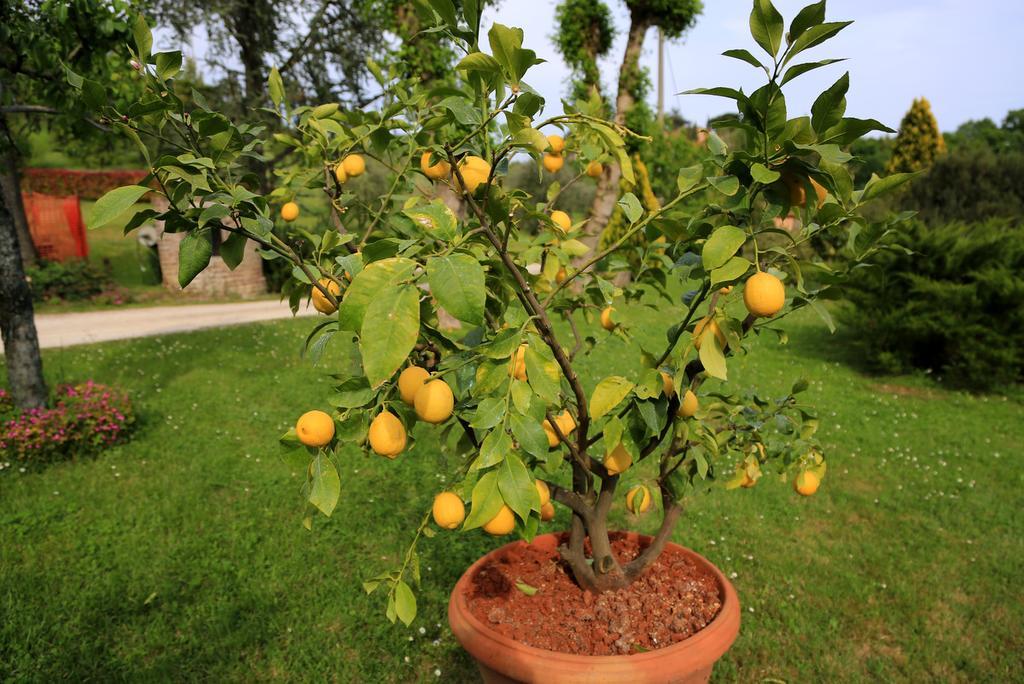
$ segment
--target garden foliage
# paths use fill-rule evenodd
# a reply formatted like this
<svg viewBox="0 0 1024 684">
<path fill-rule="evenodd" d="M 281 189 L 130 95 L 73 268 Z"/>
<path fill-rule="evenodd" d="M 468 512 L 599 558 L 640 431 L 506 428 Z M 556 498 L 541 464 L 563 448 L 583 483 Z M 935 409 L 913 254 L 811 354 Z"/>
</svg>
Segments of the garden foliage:
<svg viewBox="0 0 1024 684">
<path fill-rule="evenodd" d="M 910 109 L 901 121 L 900 128 L 886 169 L 888 173 L 915 172 L 927 168 L 946 151 L 945 143 L 928 101 L 924 97 L 914 100 Z"/>
<path fill-rule="evenodd" d="M 920 369 L 935 373 L 951 385 L 983 390 L 1024 380 L 1024 241 L 1024 224 L 1018 219 L 973 223 L 955 222 L 934 226 L 914 220 L 897 240 L 908 250 L 889 250 L 877 257 L 876 266 L 856 271 L 845 289 L 850 305 L 843 311 L 842 318 L 857 334 L 854 342 L 862 347 L 873 366 L 888 373 Z"/>
<path fill-rule="evenodd" d="M 66 262 L 40 261 L 33 267 L 26 269 L 26 276 L 32 290 L 33 299 L 40 301 L 53 299 L 68 301 L 89 300 L 115 286 L 107 272 L 85 260 L 71 260 Z"/>
</svg>

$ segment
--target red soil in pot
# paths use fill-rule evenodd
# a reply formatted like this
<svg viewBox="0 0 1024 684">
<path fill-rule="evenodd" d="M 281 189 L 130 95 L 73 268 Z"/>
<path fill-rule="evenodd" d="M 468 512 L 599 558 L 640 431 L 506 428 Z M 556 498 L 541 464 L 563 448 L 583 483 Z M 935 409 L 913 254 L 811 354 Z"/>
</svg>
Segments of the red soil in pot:
<svg viewBox="0 0 1024 684">
<path fill-rule="evenodd" d="M 625 655 L 653 650 L 680 642 L 695 634 L 715 618 L 723 603 L 716 577 L 695 563 L 678 547 L 668 546 L 652 567 L 627 588 L 595 595 L 579 588 L 556 550 L 519 543 L 509 547 L 483 563 L 471 578 L 465 597 L 470 613 L 499 634 L 531 647 L 580 655 Z M 644 542 L 633 536 L 613 534 L 612 549 L 621 564 L 630 561 L 642 551 Z M 518 581 L 538 590 L 532 597 L 515 586 Z"/>
</svg>

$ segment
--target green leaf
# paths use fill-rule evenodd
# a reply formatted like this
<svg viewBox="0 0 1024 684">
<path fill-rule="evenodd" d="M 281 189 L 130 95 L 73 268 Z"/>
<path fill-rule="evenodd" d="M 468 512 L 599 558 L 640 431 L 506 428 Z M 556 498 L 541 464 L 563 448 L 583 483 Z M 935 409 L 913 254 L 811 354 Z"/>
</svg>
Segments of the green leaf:
<svg viewBox="0 0 1024 684">
<path fill-rule="evenodd" d="M 532 418 L 513 413 L 509 418 L 509 423 L 513 434 L 518 441 L 521 448 L 528 453 L 538 458 L 544 458 L 549 450 L 546 434 L 540 424 Z"/>
<path fill-rule="evenodd" d="M 472 420 L 469 425 L 476 429 L 488 430 L 499 424 L 504 417 L 506 409 L 504 399 L 500 397 L 489 397 L 482 400 L 477 407 Z"/>
<path fill-rule="evenodd" d="M 717 335 L 711 334 L 703 335 L 699 352 L 699 357 L 705 371 L 711 376 L 723 380 L 727 380 L 727 371 L 724 353 Z"/>
<path fill-rule="evenodd" d="M 826 324 L 829 329 L 830 333 L 834 333 L 836 329 L 831 315 L 823 303 L 816 299 L 811 299 L 809 303 L 810 306 Z"/>
<path fill-rule="evenodd" d="M 377 294 L 367 308 L 360 335 L 360 346 L 365 374 L 372 388 L 377 388 L 391 377 L 401 366 L 415 346 L 419 333 L 419 290 L 414 286 L 406 284 L 387 288 Z"/>
<path fill-rule="evenodd" d="M 417 612 L 416 598 L 408 584 L 401 580 L 396 583 L 395 590 L 395 611 L 398 618 L 408 627 L 412 623 L 416 616 Z"/>
<path fill-rule="evenodd" d="M 479 527 L 489 522 L 501 509 L 504 503 L 498 488 L 498 473 L 492 469 L 480 477 L 473 489 L 471 497 L 471 509 L 463 525 L 463 530 L 468 531 Z"/>
<path fill-rule="evenodd" d="M 154 54 L 157 76 L 161 81 L 165 81 L 174 77 L 181 71 L 182 61 L 182 55 L 180 51 L 171 51 Z"/>
<path fill-rule="evenodd" d="M 758 161 L 750 167 L 751 174 L 754 180 L 766 185 L 770 184 L 781 178 L 781 173 L 777 171 L 769 169 Z"/>
<path fill-rule="evenodd" d="M 475 325 L 484 324 L 484 309 L 486 301 L 485 276 L 483 268 L 473 256 L 456 253 L 446 256 L 428 259 L 426 266 L 428 280 L 432 294 L 446 311 L 459 320 Z"/>
<path fill-rule="evenodd" d="M 722 283 L 735 280 L 743 276 L 753 264 L 746 258 L 735 256 L 723 265 L 711 271 L 711 285 L 716 286 Z"/>
<path fill-rule="evenodd" d="M 540 498 L 527 469 L 520 457 L 513 452 L 509 452 L 498 468 L 498 485 L 501 495 L 505 502 L 521 519 L 525 520 L 532 510 L 539 511 L 540 505 Z"/>
<path fill-rule="evenodd" d="M 720 192 L 727 196 L 732 196 L 739 190 L 739 179 L 735 176 L 727 175 L 725 176 L 713 176 L 707 178 L 708 182 Z"/>
<path fill-rule="evenodd" d="M 518 85 L 522 77 L 529 68 L 537 62 L 536 54 L 533 50 L 523 49 L 522 44 L 524 35 L 522 28 L 511 28 L 495 22 L 488 33 L 489 44 L 494 57 L 504 69 L 512 84 Z"/>
<path fill-rule="evenodd" d="M 212 234 L 209 228 L 202 228 L 190 232 L 183 238 L 179 246 L 178 283 L 182 288 L 186 287 L 195 277 L 207 267 L 212 256 Z"/>
<path fill-rule="evenodd" d="M 517 412 L 523 415 L 528 415 L 532 404 L 533 390 L 529 383 L 516 380 L 512 380 L 511 392 L 512 400 Z"/>
<path fill-rule="evenodd" d="M 827 59 L 815 62 L 797 64 L 787 69 L 780 83 L 781 86 L 803 74 L 815 69 L 839 62 L 845 61 L 845 58 Z"/>
<path fill-rule="evenodd" d="M 87 107 L 94 110 L 101 109 L 107 101 L 107 91 L 105 87 L 96 81 L 89 79 L 84 79 L 81 92 L 83 100 Z"/>
<path fill-rule="evenodd" d="M 805 7 L 796 15 L 790 25 L 790 29 L 787 36 L 787 41 L 791 43 L 796 40 L 809 28 L 824 22 L 826 10 L 826 0 L 821 0 Z"/>
<path fill-rule="evenodd" d="M 471 471 L 484 469 L 502 462 L 506 456 L 513 450 L 512 440 L 502 429 L 491 431 L 483 440 L 478 458 L 471 464 Z"/>
<path fill-rule="evenodd" d="M 620 376 L 610 376 L 601 380 L 595 388 L 590 399 L 589 406 L 592 420 L 596 420 L 607 414 L 625 399 L 633 389 L 634 383 Z"/>
<path fill-rule="evenodd" d="M 643 208 L 639 200 L 633 193 L 626 192 L 617 203 L 623 210 L 626 217 L 631 224 L 637 221 L 643 213 Z"/>
<path fill-rule="evenodd" d="M 849 72 L 846 72 L 831 86 L 817 97 L 812 106 L 812 114 L 811 123 L 815 132 L 821 134 L 839 122 L 845 113 L 846 105 L 845 96 L 849 87 Z"/>
<path fill-rule="evenodd" d="M 533 345 L 529 345 L 526 350 L 525 359 L 528 383 L 539 396 L 548 403 L 557 404 L 560 398 L 559 393 L 559 369 L 556 363 L 551 359 L 546 358 L 539 353 Z"/>
<path fill-rule="evenodd" d="M 246 236 L 240 233 L 231 233 L 226 240 L 221 243 L 219 253 L 224 263 L 232 271 L 240 264 L 244 257 L 244 252 L 247 241 Z"/>
<path fill-rule="evenodd" d="M 836 124 L 825 131 L 821 138 L 820 143 L 830 143 L 842 146 L 848 145 L 872 131 L 880 131 L 890 133 L 894 131 L 877 120 L 871 119 L 843 118 Z"/>
<path fill-rule="evenodd" d="M 276 107 L 280 107 L 284 99 L 285 91 L 282 78 L 277 68 L 273 67 L 270 72 L 268 79 L 268 90 L 271 100 Z"/>
<path fill-rule="evenodd" d="M 516 588 L 524 594 L 528 596 L 534 596 L 538 591 L 538 589 L 518 579 L 515 583 Z"/>
<path fill-rule="evenodd" d="M 749 101 L 746 95 L 735 89 L 722 86 L 718 87 L 690 89 L 679 94 L 689 95 L 694 94 L 722 97 L 734 100 L 740 103 L 748 103 Z"/>
<path fill-rule="evenodd" d="M 94 229 L 106 225 L 129 209 L 144 195 L 151 190 L 147 187 L 136 185 L 130 185 L 117 188 L 107 193 L 97 200 L 93 208 L 89 223 L 89 229 Z"/>
<path fill-rule="evenodd" d="M 697 164 L 692 166 L 681 168 L 678 173 L 677 180 L 677 186 L 680 193 L 684 193 L 694 187 L 703 177 L 703 168 L 701 164 Z"/>
<path fill-rule="evenodd" d="M 823 23 L 810 28 L 793 41 L 792 45 L 784 63 L 788 61 L 802 51 L 812 48 L 822 43 L 836 35 L 843 29 L 853 23 L 851 20 L 844 22 L 837 22 Z"/>
<path fill-rule="evenodd" d="M 403 213 L 407 216 L 422 230 L 430 236 L 444 240 L 450 240 L 455 237 L 457 230 L 457 220 L 453 212 L 443 201 L 438 199 L 426 204 L 420 204 L 404 210 Z"/>
<path fill-rule="evenodd" d="M 496 75 L 501 73 L 501 66 L 495 58 L 482 52 L 474 52 L 467 55 L 456 65 L 455 69 L 473 72 L 483 72 Z"/>
<path fill-rule="evenodd" d="M 890 192 L 920 174 L 920 172 L 913 173 L 900 173 L 894 174 L 881 178 L 873 174 L 865 186 L 859 199 L 859 203 L 866 203 Z"/>
<path fill-rule="evenodd" d="M 359 331 L 362 327 L 366 310 L 369 305 L 381 290 L 411 277 L 417 266 L 416 262 L 406 258 L 394 257 L 373 262 L 364 267 L 355 277 L 347 289 L 338 311 L 341 328 L 345 330 Z"/>
<path fill-rule="evenodd" d="M 148 60 L 152 45 L 152 37 L 150 29 L 144 16 L 140 13 L 133 18 L 132 25 L 132 31 L 139 59 L 144 65 Z"/>
<path fill-rule="evenodd" d="M 746 233 L 738 227 L 727 225 L 716 229 L 704 245 L 702 251 L 702 261 L 704 269 L 709 271 L 722 266 L 733 257 L 746 241 Z"/>
<path fill-rule="evenodd" d="M 765 66 L 754 56 L 747 50 L 743 49 L 729 49 L 722 53 L 722 55 L 743 61 L 755 67 L 767 70 Z"/>
<path fill-rule="evenodd" d="M 308 500 L 312 504 L 326 516 L 330 517 L 337 504 L 340 494 L 340 477 L 333 462 L 321 450 L 309 466 L 310 486 Z"/>
<path fill-rule="evenodd" d="M 752 10 L 749 21 L 751 34 L 754 39 L 773 59 L 781 46 L 784 27 L 783 17 L 774 6 L 770 0 L 754 0 Z"/>
</svg>

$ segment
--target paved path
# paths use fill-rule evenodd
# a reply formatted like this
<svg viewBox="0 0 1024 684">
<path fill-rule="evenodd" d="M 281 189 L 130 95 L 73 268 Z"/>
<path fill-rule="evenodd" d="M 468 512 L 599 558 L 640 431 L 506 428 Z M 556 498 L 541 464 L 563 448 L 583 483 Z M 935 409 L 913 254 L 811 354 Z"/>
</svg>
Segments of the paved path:
<svg viewBox="0 0 1024 684">
<path fill-rule="evenodd" d="M 39 314 L 35 320 L 41 348 L 61 347 L 121 339 L 150 336 L 293 317 L 286 301 L 261 300 L 252 302 L 131 308 L 79 313 Z M 315 309 L 300 309 L 299 315 L 315 315 Z"/>
</svg>

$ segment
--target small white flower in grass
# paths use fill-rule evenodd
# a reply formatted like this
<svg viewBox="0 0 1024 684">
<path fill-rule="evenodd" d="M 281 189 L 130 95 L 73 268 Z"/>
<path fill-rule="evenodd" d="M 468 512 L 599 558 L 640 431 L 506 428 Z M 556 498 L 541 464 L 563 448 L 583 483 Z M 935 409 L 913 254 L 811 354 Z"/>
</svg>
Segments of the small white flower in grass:
<svg viewBox="0 0 1024 684">
<path fill-rule="evenodd" d="M 441 670 L 439 669 L 435 669 L 434 673 L 435 677 L 440 677 L 441 675 Z"/>
<path fill-rule="evenodd" d="M 752 606 L 748 606 L 748 612 L 753 613 L 755 612 L 755 610 Z"/>
<path fill-rule="evenodd" d="M 408 663 L 410 662 L 410 658 L 409 656 L 405 656 L 404 658 L 404 662 Z"/>
<path fill-rule="evenodd" d="M 735 572 L 731 572 L 729 576 L 730 576 L 731 579 L 735 579 L 738 577 L 738 573 L 734 571 Z"/>
<path fill-rule="evenodd" d="M 421 626 L 418 631 L 421 635 L 425 635 L 426 631 L 426 629 L 425 628 Z"/>
</svg>

